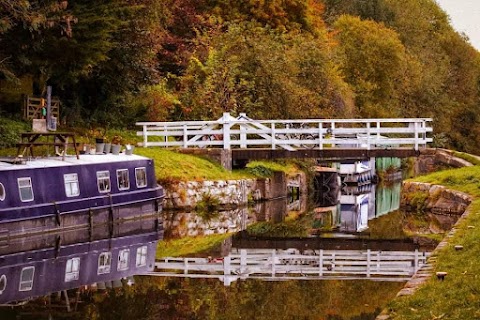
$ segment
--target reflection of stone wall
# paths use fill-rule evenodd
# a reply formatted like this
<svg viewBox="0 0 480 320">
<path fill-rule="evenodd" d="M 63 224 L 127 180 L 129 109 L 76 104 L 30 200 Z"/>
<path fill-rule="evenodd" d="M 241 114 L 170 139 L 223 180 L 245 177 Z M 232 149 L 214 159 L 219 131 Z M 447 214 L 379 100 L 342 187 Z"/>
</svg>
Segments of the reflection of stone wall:
<svg viewBox="0 0 480 320">
<path fill-rule="evenodd" d="M 251 223 L 247 208 L 240 208 L 238 209 L 205 214 L 203 217 L 196 212 L 164 211 L 164 228 L 167 238 L 179 238 L 189 236 L 199 236 L 215 234 L 235 233 L 245 229 L 248 224 Z"/>
<path fill-rule="evenodd" d="M 409 203 L 413 197 L 414 194 L 425 194 L 425 209 L 426 209 L 434 213 L 443 214 L 452 214 L 459 215 L 463 214 L 468 206 L 471 202 L 472 198 L 466 194 L 456 191 L 448 189 L 442 186 L 415 182 L 404 182 L 402 193 L 401 206 L 408 208 L 411 204 Z"/>
</svg>

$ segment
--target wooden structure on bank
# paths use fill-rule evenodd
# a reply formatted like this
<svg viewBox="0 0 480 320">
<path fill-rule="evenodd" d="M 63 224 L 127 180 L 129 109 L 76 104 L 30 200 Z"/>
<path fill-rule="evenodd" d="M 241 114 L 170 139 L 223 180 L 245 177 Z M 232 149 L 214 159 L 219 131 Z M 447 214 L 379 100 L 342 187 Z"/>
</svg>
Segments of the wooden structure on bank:
<svg viewBox="0 0 480 320">
<path fill-rule="evenodd" d="M 45 105 L 46 108 L 46 99 L 42 98 L 34 97 L 26 95 L 24 99 L 23 113 L 24 119 L 29 120 L 34 119 L 38 119 L 42 118 L 42 109 Z M 60 115 L 60 100 L 57 98 L 51 98 L 51 115 L 58 119 Z"/>
<path fill-rule="evenodd" d="M 65 156 L 68 147 L 72 148 L 78 160 L 79 158 L 79 153 L 78 146 L 76 142 L 74 133 L 64 132 L 58 132 L 54 131 L 50 132 L 46 132 L 29 132 L 21 133 L 21 142 L 17 144 L 17 156 L 24 156 L 29 151 L 30 156 L 34 158 L 34 152 L 33 150 L 35 146 L 50 146 L 57 147 L 62 149 L 59 155 L 61 155 L 64 160 Z M 43 137 L 47 139 L 45 140 L 47 141 L 39 139 Z"/>
</svg>

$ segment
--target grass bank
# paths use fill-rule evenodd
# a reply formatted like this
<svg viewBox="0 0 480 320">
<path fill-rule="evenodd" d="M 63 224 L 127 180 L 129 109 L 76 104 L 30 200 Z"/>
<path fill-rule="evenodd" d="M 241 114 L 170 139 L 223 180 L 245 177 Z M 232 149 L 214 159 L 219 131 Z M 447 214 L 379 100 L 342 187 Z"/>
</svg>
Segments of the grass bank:
<svg viewBox="0 0 480 320">
<path fill-rule="evenodd" d="M 431 278 L 411 296 L 398 297 L 388 305 L 390 312 L 391 319 L 413 320 L 418 319 L 480 319 L 480 246 L 479 242 L 480 236 L 480 167 L 475 166 L 439 172 L 413 179 L 416 181 L 442 185 L 450 189 L 467 193 L 473 196 L 474 200 L 469 208 L 469 215 L 458 224 L 458 229 L 447 246 L 440 250 L 436 254 L 435 272 L 444 270 L 448 274 L 443 282 L 434 277 Z M 462 245 L 465 249 L 458 251 L 454 250 L 454 245 Z"/>
</svg>

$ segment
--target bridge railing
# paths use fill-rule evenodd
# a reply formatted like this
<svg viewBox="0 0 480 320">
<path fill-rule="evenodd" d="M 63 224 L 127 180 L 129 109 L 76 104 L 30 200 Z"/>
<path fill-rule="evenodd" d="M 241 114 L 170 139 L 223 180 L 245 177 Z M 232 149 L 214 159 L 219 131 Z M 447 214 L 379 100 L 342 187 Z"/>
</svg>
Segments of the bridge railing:
<svg viewBox="0 0 480 320">
<path fill-rule="evenodd" d="M 268 148 L 272 149 L 281 148 L 292 150 L 311 148 L 323 149 L 328 148 L 356 148 L 369 149 L 395 147 L 410 147 L 418 150 L 433 141 L 427 134 L 433 131 L 429 124 L 432 118 L 388 119 L 312 119 L 290 120 L 254 120 L 243 114 L 236 118 L 225 112 L 222 118 L 215 121 L 152 122 L 138 122 L 137 126 L 142 126 L 142 130 L 136 134 L 143 137 L 141 145 L 145 147 L 157 146 L 162 147 L 200 148 L 215 147 L 227 149 L 238 148 Z"/>
<path fill-rule="evenodd" d="M 307 250 L 302 253 L 295 249 L 282 250 L 278 249 L 238 249 L 236 253 L 231 253 L 227 256 L 220 259 L 202 258 L 162 258 L 155 263 L 156 270 L 153 274 L 171 276 L 175 274 L 187 277 L 205 276 L 205 274 L 225 277 L 235 275 L 241 278 L 257 278 L 269 280 L 293 278 L 297 280 L 308 279 L 333 279 L 337 278 L 348 279 L 384 279 L 406 281 L 411 277 L 426 263 L 430 253 L 417 251 L 384 251 L 362 250 L 318 250 L 310 252 Z"/>
</svg>

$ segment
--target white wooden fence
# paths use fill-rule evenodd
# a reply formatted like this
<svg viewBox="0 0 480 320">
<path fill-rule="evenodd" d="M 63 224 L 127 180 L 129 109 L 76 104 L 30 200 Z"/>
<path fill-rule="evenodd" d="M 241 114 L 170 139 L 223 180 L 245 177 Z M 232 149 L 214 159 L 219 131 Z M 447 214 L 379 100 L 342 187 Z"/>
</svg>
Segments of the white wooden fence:
<svg viewBox="0 0 480 320">
<path fill-rule="evenodd" d="M 432 138 L 427 137 L 427 133 L 432 132 L 432 128 L 427 124 L 433 120 L 429 118 L 395 119 L 313 119 L 291 120 L 254 120 L 243 114 L 236 118 L 232 117 L 229 113 L 225 113 L 222 118 L 215 121 L 152 122 L 139 122 L 135 125 L 142 126 L 142 130 L 136 134 L 143 137 L 142 146 L 147 147 L 157 146 L 164 147 L 196 148 L 215 147 L 227 149 L 238 148 L 267 148 L 271 149 L 282 148 L 291 151 L 304 148 L 360 148 L 368 150 L 378 148 L 408 147 L 417 150 L 432 142 Z"/>
<path fill-rule="evenodd" d="M 335 250 L 312 250 L 302 253 L 295 249 L 284 250 L 274 249 L 239 249 L 238 253 L 233 253 L 221 259 L 201 258 L 165 258 L 156 262 L 155 266 L 157 270 L 149 275 L 180 277 L 205 278 L 217 278 L 223 280 L 227 285 L 232 281 L 239 279 L 254 278 L 268 280 L 287 280 L 292 279 L 301 280 L 340 279 L 350 280 L 357 279 L 364 279 L 384 281 L 407 281 L 425 264 L 429 253 L 416 250 L 411 252 L 407 251 Z"/>
</svg>

